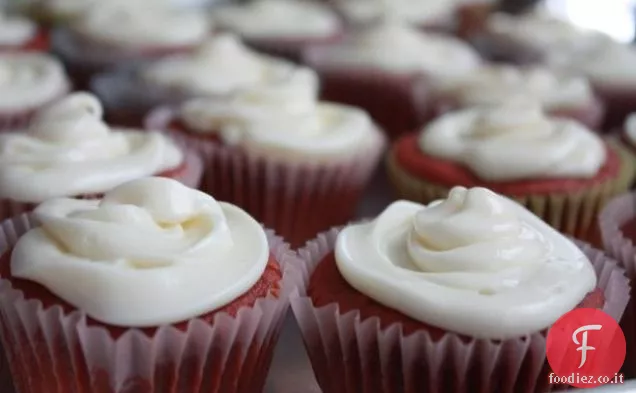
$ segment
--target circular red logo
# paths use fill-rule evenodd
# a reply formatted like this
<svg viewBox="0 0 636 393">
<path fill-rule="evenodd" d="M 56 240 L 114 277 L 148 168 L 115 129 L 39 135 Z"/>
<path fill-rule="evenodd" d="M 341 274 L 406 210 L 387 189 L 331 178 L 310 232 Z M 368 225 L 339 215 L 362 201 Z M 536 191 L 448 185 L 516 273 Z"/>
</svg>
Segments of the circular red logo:
<svg viewBox="0 0 636 393">
<path fill-rule="evenodd" d="M 555 384 L 566 384 L 578 388 L 591 388 L 610 383 L 623 383 L 623 378 L 618 373 L 624 362 L 626 353 L 626 343 L 624 335 L 620 327 L 612 317 L 600 310 L 582 308 L 573 310 L 560 318 L 550 329 L 548 333 L 546 350 L 548 362 L 552 370 L 549 382 Z"/>
</svg>

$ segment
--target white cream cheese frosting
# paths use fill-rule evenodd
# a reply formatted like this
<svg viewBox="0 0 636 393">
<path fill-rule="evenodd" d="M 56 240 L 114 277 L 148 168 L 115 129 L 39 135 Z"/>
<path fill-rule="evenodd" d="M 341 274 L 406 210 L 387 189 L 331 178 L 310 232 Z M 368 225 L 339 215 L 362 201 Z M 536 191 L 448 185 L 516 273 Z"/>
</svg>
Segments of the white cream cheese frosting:
<svg viewBox="0 0 636 393">
<path fill-rule="evenodd" d="M 203 13 L 193 10 L 179 10 L 160 4 L 150 5 L 145 2 L 123 3 L 124 2 L 102 2 L 91 7 L 77 19 L 73 25 L 74 30 L 83 36 L 102 43 L 127 49 L 187 46 L 196 45 L 204 41 L 210 33 L 211 25 Z"/>
<path fill-rule="evenodd" d="M 0 135 L 0 198 L 29 203 L 37 203 L 53 198 L 102 193 L 125 182 L 141 177 L 155 175 L 168 170 L 177 168 L 183 161 L 183 156 L 179 148 L 167 137 L 157 132 L 111 129 L 102 119 L 103 109 L 97 98 L 85 93 L 76 93 L 40 111 L 28 129 Z"/>
<path fill-rule="evenodd" d="M 424 323 L 457 333 L 481 339 L 503 339 L 520 337 L 546 329 L 565 313 L 575 308 L 596 285 L 597 280 L 593 266 L 583 253 L 570 241 L 521 205 L 486 189 L 454 187 L 446 199 L 426 206 L 406 201 L 393 202 L 374 222 L 348 226 L 339 234 L 335 250 L 337 266 L 345 280 L 357 290 L 384 305 Z"/>
<path fill-rule="evenodd" d="M 237 92 L 231 99 L 199 99 L 188 102 L 182 106 L 180 117 L 193 132 L 206 133 L 215 132 L 224 144 L 239 146 L 252 153 L 278 156 L 285 159 L 303 160 L 323 160 L 330 161 L 335 158 L 350 157 L 354 152 L 362 150 L 378 137 L 378 131 L 365 111 L 352 107 L 318 101 L 312 75 L 300 72 L 284 83 L 267 85 Z"/>
<path fill-rule="evenodd" d="M 541 178 L 590 178 L 596 175 L 606 160 L 606 148 L 602 139 L 592 131 L 574 120 L 547 117 L 536 102 L 521 100 L 513 100 L 507 103 L 493 106 L 472 108 L 450 113 L 441 117 L 423 129 L 419 138 L 419 147 L 426 154 L 463 164 L 483 180 L 492 181 L 508 181 Z"/>
<path fill-rule="evenodd" d="M 433 24 L 442 24 L 451 22 L 459 2 L 456 0 L 340 0 L 335 3 L 337 8 L 344 14 L 347 19 L 355 23 L 368 23 L 388 15 L 402 21 L 420 25 Z"/>
<path fill-rule="evenodd" d="M 624 134 L 627 139 L 632 145 L 636 147 L 636 111 L 627 116 L 624 126 Z"/>
<path fill-rule="evenodd" d="M 0 13 L 0 46 L 20 46 L 26 44 L 36 37 L 38 30 L 37 24 L 30 20 L 19 16 L 12 16 Z"/>
<path fill-rule="evenodd" d="M 332 45 L 324 49 L 322 62 L 329 66 L 344 67 L 368 67 L 398 73 L 424 73 L 433 77 L 455 77 L 467 74 L 481 65 L 481 60 L 478 54 L 466 44 L 454 38 L 438 34 L 422 32 L 415 28 L 391 19 L 379 23 L 355 29 L 340 42 Z"/>
<path fill-rule="evenodd" d="M 481 68 L 463 77 L 448 81 L 440 88 L 442 94 L 449 96 L 463 106 L 488 105 L 502 103 L 519 96 L 533 99 L 540 103 L 544 109 L 551 110 L 577 107 L 587 105 L 595 100 L 594 94 L 589 82 L 585 78 L 557 73 L 545 67 L 539 67 L 522 68 L 506 65 L 490 65 Z"/>
<path fill-rule="evenodd" d="M 12 253 L 11 270 L 13 276 L 39 283 L 92 318 L 110 325 L 129 327 L 151 327 L 179 322 L 219 309 L 247 292 L 261 278 L 269 259 L 269 248 L 266 234 L 260 224 L 238 207 L 217 201 L 205 193 L 188 188 L 175 180 L 151 177 L 128 182 L 106 193 L 102 200 L 53 199 L 42 204 L 34 211 L 41 225 L 21 236 Z"/>
<path fill-rule="evenodd" d="M 0 112 L 12 112 L 33 109 L 50 102 L 66 94 L 70 87 L 69 80 L 61 63 L 52 56 L 44 53 L 28 52 L 21 53 L 0 53 Z"/>
<path fill-rule="evenodd" d="M 235 36 L 227 34 L 221 34 L 210 39 L 192 54 L 164 59 L 150 65 L 142 71 L 142 77 L 149 82 L 160 86 L 183 89 L 194 94 L 209 95 L 217 95 L 230 93 L 238 89 L 247 88 L 251 86 L 272 83 L 278 83 L 297 71 L 298 66 L 286 61 L 260 54 L 249 49 L 240 42 Z M 318 89 L 318 76 L 308 68 L 302 68 L 302 72 L 313 75 L 315 88 Z"/>
<path fill-rule="evenodd" d="M 212 14 L 212 18 L 216 25 L 248 38 L 274 39 L 278 38 L 285 39 L 309 39 L 330 37 L 339 32 L 341 28 L 341 23 L 337 15 L 324 5 L 310 0 L 258 0 L 244 4 L 232 5 L 215 8 Z"/>
</svg>

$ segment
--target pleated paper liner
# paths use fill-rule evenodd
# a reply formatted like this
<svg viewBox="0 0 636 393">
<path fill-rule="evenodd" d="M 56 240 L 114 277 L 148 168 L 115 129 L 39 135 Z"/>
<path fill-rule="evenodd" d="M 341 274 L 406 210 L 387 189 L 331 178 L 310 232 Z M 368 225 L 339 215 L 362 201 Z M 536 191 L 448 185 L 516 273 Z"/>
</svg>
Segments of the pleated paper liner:
<svg viewBox="0 0 636 393">
<path fill-rule="evenodd" d="M 182 183 L 191 188 L 198 189 L 203 175 L 204 165 L 202 160 L 197 153 L 182 146 L 184 152 L 185 162 L 184 167 L 174 172 L 169 172 L 155 175 L 160 176 L 169 177 Z M 38 204 L 20 202 L 9 199 L 0 199 L 0 220 L 8 219 L 24 213 L 32 211 Z M 95 195 L 91 195 L 73 196 L 76 198 L 87 198 L 85 199 L 102 198 L 100 193 Z"/>
<path fill-rule="evenodd" d="M 167 107 L 152 112 L 146 123 L 148 129 L 167 130 L 173 138 L 183 141 L 186 145 L 200 153 L 206 163 L 201 189 L 217 198 L 240 206 L 265 225 L 280 234 L 294 247 L 300 246 L 320 232 L 336 225 L 344 224 L 353 218 L 359 201 L 386 147 L 386 141 L 380 131 L 370 134 L 368 147 L 338 162 L 315 164 L 296 161 L 282 161 L 275 157 L 256 156 L 244 151 L 239 147 L 226 146 L 212 140 L 191 135 L 184 131 L 170 130 L 170 124 L 176 117 L 176 113 Z"/>
<path fill-rule="evenodd" d="M 608 203 L 599 216 L 599 223 L 604 247 L 608 254 L 615 258 L 626 271 L 629 279 L 636 280 L 636 246 L 633 240 L 626 235 L 621 228 L 636 217 L 636 193 L 632 192 L 618 196 Z M 626 363 L 624 369 L 627 378 L 636 378 L 636 303 L 632 300 L 627 309 L 621 324 L 625 334 L 628 346 Z"/>
<path fill-rule="evenodd" d="M 465 393 L 488 392 L 511 393 L 545 393 L 550 389 L 548 375 L 550 371 L 546 359 L 546 337 L 542 333 L 501 341 L 474 339 L 467 341 L 452 333 L 448 333 L 435 342 L 425 330 L 405 337 L 399 322 L 382 331 L 377 318 L 362 320 L 358 311 L 341 314 L 336 303 L 316 309 L 310 297 L 300 296 L 291 299 L 292 308 L 299 325 L 318 381 L 323 391 L 331 393 L 354 393 L 370 391 L 381 393 Z M 601 252 L 583 243 L 577 243 L 593 263 L 598 277 L 598 285 L 604 292 L 606 301 L 603 311 L 619 321 L 629 299 L 629 284 L 623 269 Z M 333 250 L 339 229 L 334 229 L 320 235 L 298 252 L 304 263 L 305 284 L 323 257 Z"/>
<path fill-rule="evenodd" d="M 629 189 L 635 175 L 635 164 L 624 147 L 613 141 L 609 141 L 610 145 L 619 153 L 621 164 L 618 176 L 583 190 L 576 192 L 512 196 L 516 200 L 556 229 L 565 234 L 596 244 L 600 243 L 596 219 L 599 212 L 609 199 Z M 398 197 L 426 204 L 438 199 L 444 199 L 448 194 L 450 188 L 429 182 L 411 175 L 399 166 L 393 154 L 389 154 L 386 161 L 388 175 Z"/>
<path fill-rule="evenodd" d="M 170 393 L 193 392 L 255 393 L 263 389 L 275 346 L 289 305 L 289 297 L 302 286 L 303 275 L 299 268 L 301 262 L 284 241 L 268 229 L 267 234 L 271 252 L 279 263 L 283 275 L 278 299 L 272 295 L 257 300 L 254 306 L 241 308 L 235 317 L 223 312 L 216 315 L 212 323 L 194 317 L 184 330 L 169 326 L 161 326 L 152 337 L 141 330 L 132 328 L 115 340 L 103 326 L 88 326 L 86 314 L 79 310 L 65 314 L 59 306 L 45 308 L 39 300 L 25 300 L 22 292 L 14 289 L 8 280 L 0 279 L 0 296 L 2 339 L 17 392 L 23 393 Z M 0 224 L 0 251 L 4 252 L 16 242 L 19 236 L 35 225 L 32 217 L 24 215 Z"/>
</svg>

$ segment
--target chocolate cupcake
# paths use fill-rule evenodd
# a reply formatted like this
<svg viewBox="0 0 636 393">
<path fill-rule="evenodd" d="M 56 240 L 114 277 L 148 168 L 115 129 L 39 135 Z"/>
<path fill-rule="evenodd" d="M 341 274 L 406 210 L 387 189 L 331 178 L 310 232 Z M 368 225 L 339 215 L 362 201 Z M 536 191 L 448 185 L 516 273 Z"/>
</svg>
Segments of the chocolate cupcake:
<svg viewBox="0 0 636 393">
<path fill-rule="evenodd" d="M 212 19 L 216 26 L 220 29 L 235 33 L 243 38 L 245 42 L 262 52 L 277 56 L 283 57 L 296 62 L 301 61 L 303 49 L 313 45 L 328 43 L 338 39 L 344 30 L 340 19 L 328 6 L 317 1 L 309 0 L 258 0 L 241 4 L 220 6 L 212 8 Z"/>
<path fill-rule="evenodd" d="M 485 189 L 456 187 L 443 199 L 427 206 L 404 201 L 394 202 L 372 222 L 351 225 L 323 234 L 298 252 L 306 263 L 307 295 L 292 299 L 292 308 L 298 322 L 318 381 L 324 392 L 360 392 L 371 386 L 376 392 L 462 391 L 549 392 L 549 367 L 546 360 L 546 334 L 551 325 L 566 313 L 576 308 L 598 308 L 619 321 L 629 299 L 629 284 L 623 270 L 601 252 L 581 243 L 573 243 L 519 204 Z"/>
<path fill-rule="evenodd" d="M 206 194 L 166 178 L 145 178 L 131 181 L 105 193 L 101 200 L 54 199 L 41 204 L 34 213 L 3 222 L 0 227 L 2 256 L 0 262 L 2 341 L 8 357 L 17 390 L 24 393 L 40 393 L 53 386 L 62 391 L 89 393 L 100 391 L 163 393 L 167 386 L 180 386 L 189 391 L 257 392 L 262 390 L 273 352 L 288 305 L 288 297 L 296 288 L 299 275 L 296 269 L 298 262 L 285 243 L 236 206 L 220 202 Z M 39 367 L 33 367 L 35 358 Z"/>
<path fill-rule="evenodd" d="M 515 199 L 562 232 L 590 241 L 596 241 L 596 216 L 608 198 L 628 189 L 634 177 L 634 165 L 627 152 L 617 144 L 608 142 L 581 124 L 570 119 L 547 117 L 536 102 L 521 100 L 491 107 L 477 107 L 447 114 L 434 121 L 417 133 L 406 135 L 393 144 L 387 162 L 389 176 L 399 196 L 422 203 L 428 203 L 445 195 L 455 184 L 469 187 L 482 186 Z"/>
<path fill-rule="evenodd" d="M 63 197 L 98 197 L 115 186 L 137 178 L 155 175 L 177 179 L 192 187 L 198 186 L 203 167 L 198 156 L 161 133 L 142 130 L 112 128 L 102 120 L 102 106 L 96 98 L 85 93 L 76 93 L 40 111 L 33 120 L 27 129 L 0 134 L 0 218 L 5 219 L 32 209 L 39 203 L 52 198 Z"/>
</svg>

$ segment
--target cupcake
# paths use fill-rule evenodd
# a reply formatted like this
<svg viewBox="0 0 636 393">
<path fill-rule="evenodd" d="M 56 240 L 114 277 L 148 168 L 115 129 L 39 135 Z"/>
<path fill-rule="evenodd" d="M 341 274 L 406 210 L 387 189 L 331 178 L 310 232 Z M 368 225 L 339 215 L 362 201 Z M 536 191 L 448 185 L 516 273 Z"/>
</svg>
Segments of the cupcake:
<svg viewBox="0 0 636 393">
<path fill-rule="evenodd" d="M 343 30 L 341 22 L 337 15 L 325 5 L 311 0 L 257 0 L 240 4 L 215 7 L 212 12 L 212 20 L 218 28 L 238 34 L 249 44 L 255 48 L 266 53 L 287 58 L 293 61 L 300 61 L 303 50 L 310 45 L 329 43 L 339 38 Z"/>
<path fill-rule="evenodd" d="M 383 135 L 364 111 L 351 107 L 317 100 L 312 80 L 301 72 L 290 83 L 255 88 L 236 93 L 232 99 L 217 100 L 212 98 L 189 101 L 176 109 L 160 108 L 150 114 L 146 125 L 152 129 L 169 129 L 174 137 L 199 152 L 205 162 L 205 172 L 201 189 L 220 199 L 240 206 L 268 227 L 274 229 L 294 246 L 300 245 L 320 232 L 334 225 L 340 225 L 352 218 L 361 195 L 386 146 Z"/>
<path fill-rule="evenodd" d="M 38 110 L 66 95 L 72 88 L 62 64 L 55 58 L 45 53 L 27 52 L 19 53 L 0 53 L 0 132 L 17 129 L 25 127 Z"/>
<path fill-rule="evenodd" d="M 4 219 L 32 209 L 37 204 L 52 198 L 67 197 L 97 197 L 116 186 L 137 178 L 154 175 L 177 179 L 192 187 L 197 187 L 202 171 L 202 165 L 197 155 L 178 145 L 164 134 L 139 130 L 110 128 L 102 119 L 102 106 L 96 98 L 85 93 L 76 93 L 38 112 L 27 129 L 0 134 L 0 217 Z"/>
<path fill-rule="evenodd" d="M 504 104 L 466 109 L 444 115 L 417 132 L 404 136 L 393 144 L 387 160 L 389 176 L 400 197 L 423 203 L 428 203 L 445 195 L 455 184 L 469 187 L 482 186 L 515 199 L 561 232 L 590 241 L 595 241 L 596 216 L 608 198 L 628 189 L 634 177 L 634 165 L 624 150 L 617 144 L 605 142 L 600 136 L 574 120 L 547 116 L 535 101 L 514 100 Z"/>
<path fill-rule="evenodd" d="M 193 53 L 173 56 L 131 68 L 118 70 L 95 77 L 91 84 L 91 88 L 104 102 L 109 120 L 129 125 L 137 125 L 151 108 L 159 106 L 179 104 L 190 98 L 203 97 L 215 97 L 220 99 L 229 95 L 236 91 L 254 86 L 283 83 L 296 71 L 312 74 L 317 89 L 319 77 L 307 68 L 301 68 L 288 61 L 254 52 L 243 44 L 236 36 L 229 34 L 218 34 L 204 43 Z"/>
<path fill-rule="evenodd" d="M 596 97 L 589 83 L 585 78 L 557 73 L 545 67 L 540 66 L 526 67 L 522 68 L 508 65 L 487 65 L 463 77 L 448 80 L 439 86 L 436 92 L 440 112 L 444 112 L 481 105 L 491 105 L 505 102 L 520 96 L 533 99 L 540 103 L 543 109 L 553 115 L 577 120 L 592 129 L 597 130 L 601 125 L 604 113 L 602 102 Z"/>
<path fill-rule="evenodd" d="M 445 199 L 426 205 L 404 201 L 394 202 L 372 222 L 351 225 L 322 234 L 298 252 L 306 264 L 307 296 L 293 297 L 292 306 L 319 384 L 324 392 L 361 392 L 372 386 L 374 392 L 445 392 L 486 391 L 543 393 L 549 390 L 549 367 L 546 360 L 546 334 L 551 325 L 566 313 L 576 308 L 599 308 L 619 321 L 629 299 L 629 284 L 622 269 L 600 251 L 581 243 L 573 243 L 522 206 L 487 189 L 454 187 Z"/>
<path fill-rule="evenodd" d="M 152 177 L 130 181 L 107 192 L 98 200 L 54 198 L 38 206 L 34 213 L 4 221 L 1 226 L 2 252 L 0 302 L 3 344 L 8 356 L 17 391 L 24 393 L 42 393 L 54 385 L 57 391 L 85 393 L 102 392 L 164 392 L 167 386 L 179 386 L 181 391 L 257 392 L 262 390 L 279 332 L 288 307 L 288 298 L 300 276 L 295 267 L 299 262 L 286 244 L 238 207 L 222 202 L 170 179 Z"/>
<path fill-rule="evenodd" d="M 316 69 L 321 77 L 322 93 L 324 99 L 343 103 L 364 108 L 393 137 L 404 131 L 411 130 L 420 125 L 430 114 L 427 89 L 439 80 L 467 75 L 481 65 L 480 57 L 468 46 L 455 38 L 420 31 L 392 17 L 376 24 L 355 29 L 338 43 L 312 48 L 305 53 L 307 64 Z"/>
<path fill-rule="evenodd" d="M 39 28 L 37 24 L 25 17 L 0 13 L 0 51 L 46 51 L 49 47 L 49 41 L 47 32 Z"/>
<path fill-rule="evenodd" d="M 212 26 L 204 15 L 194 10 L 179 10 L 156 3 L 152 6 L 143 2 L 122 3 L 124 2 L 102 2 L 91 7 L 66 28 L 58 28 L 53 35 L 53 49 L 64 61 L 75 78 L 78 86 L 85 87 L 91 75 L 117 65 L 191 51 L 207 39 Z"/>
</svg>

